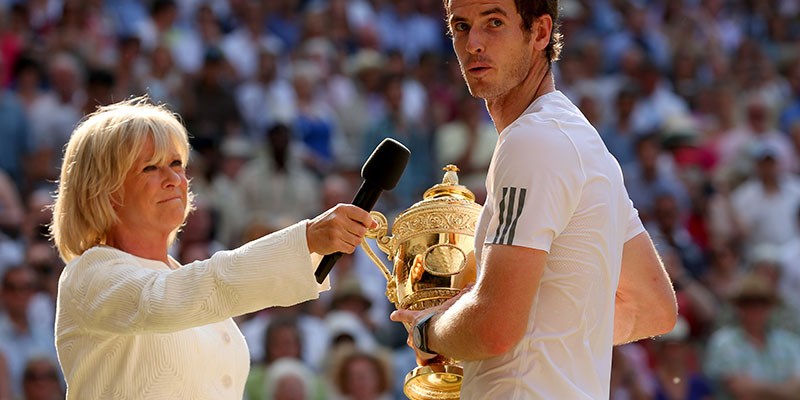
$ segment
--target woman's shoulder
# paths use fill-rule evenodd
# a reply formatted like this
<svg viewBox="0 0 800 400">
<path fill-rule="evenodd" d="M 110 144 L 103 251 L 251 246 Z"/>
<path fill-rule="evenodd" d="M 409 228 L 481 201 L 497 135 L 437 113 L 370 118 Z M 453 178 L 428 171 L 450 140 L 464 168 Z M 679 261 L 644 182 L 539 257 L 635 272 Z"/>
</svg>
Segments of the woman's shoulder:
<svg viewBox="0 0 800 400">
<path fill-rule="evenodd" d="M 117 260 L 122 258 L 133 257 L 129 254 L 121 250 L 105 245 L 98 245 L 88 249 L 82 254 L 71 261 L 67 266 L 74 264 L 75 265 L 80 265 L 93 264 L 97 262 L 101 262 L 111 260 Z"/>
<path fill-rule="evenodd" d="M 121 250 L 109 246 L 99 245 L 86 250 L 84 253 L 70 261 L 65 267 L 65 271 L 66 275 L 78 273 L 80 271 L 90 271 L 95 269 L 119 264 L 132 265 L 139 265 L 143 263 L 141 259 Z"/>
</svg>

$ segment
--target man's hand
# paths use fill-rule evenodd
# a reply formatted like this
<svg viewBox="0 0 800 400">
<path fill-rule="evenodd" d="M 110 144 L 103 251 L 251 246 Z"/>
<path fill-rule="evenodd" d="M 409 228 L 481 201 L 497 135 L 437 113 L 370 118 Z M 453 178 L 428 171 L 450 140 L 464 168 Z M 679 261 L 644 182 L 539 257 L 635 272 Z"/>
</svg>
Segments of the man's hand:
<svg viewBox="0 0 800 400">
<path fill-rule="evenodd" d="M 401 309 L 392 312 L 390 316 L 390 320 L 397 322 L 403 322 L 410 326 L 412 330 L 407 339 L 407 344 L 415 351 L 417 364 L 423 366 L 428 364 L 433 361 L 438 356 L 437 354 L 424 352 L 417 348 L 414 343 L 412 333 L 414 328 L 420 320 L 429 315 L 437 312 L 438 307 L 433 307 L 433 308 L 417 311 Z M 431 320 L 431 326 L 435 321 Z M 435 319 L 436 315 L 432 318 Z"/>
<path fill-rule="evenodd" d="M 368 229 L 378 226 L 368 212 L 351 204 L 338 204 L 308 222 L 306 232 L 306 237 L 309 250 L 314 253 L 325 255 L 339 252 L 352 253 L 361 242 Z"/>
<path fill-rule="evenodd" d="M 416 311 L 404 309 L 394 310 L 389 317 L 393 321 L 406 323 L 406 326 L 415 327 L 420 320 L 433 313 L 441 313 L 448 309 L 453 304 L 465 293 L 472 289 L 472 284 L 463 289 L 455 296 L 449 299 L 440 305 L 423 310 Z M 412 334 L 410 331 L 407 339 L 407 343 L 411 348 L 415 350 L 418 365 L 425 365 L 439 361 L 442 357 L 437 354 L 422 352 L 414 345 Z M 433 331 L 433 327 L 438 316 L 434 316 L 429 324 L 428 331 L 429 336 Z"/>
</svg>

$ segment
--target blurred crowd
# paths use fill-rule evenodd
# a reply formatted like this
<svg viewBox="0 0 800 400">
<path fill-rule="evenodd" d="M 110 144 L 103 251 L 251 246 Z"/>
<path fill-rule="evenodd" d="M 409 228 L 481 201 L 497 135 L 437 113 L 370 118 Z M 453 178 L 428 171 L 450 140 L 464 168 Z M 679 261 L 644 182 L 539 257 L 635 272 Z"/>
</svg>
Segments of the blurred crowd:
<svg viewBox="0 0 800 400">
<path fill-rule="evenodd" d="M 443 165 L 458 164 L 460 180 L 483 202 L 483 184 L 497 134 L 480 101 L 468 96 L 446 32 L 441 0 L 0 0 L 0 345 L 0 399 L 63 399 L 65 390 L 53 343 L 54 301 L 62 265 L 45 232 L 63 148 L 74 126 L 97 106 L 144 94 L 178 113 L 190 132 L 193 151 L 189 168 L 197 203 L 171 253 L 183 264 L 238 245 L 351 199 L 360 183 L 359 168 L 384 136 L 395 138 L 410 148 L 412 157 L 398 186 L 382 196 L 376 208 L 391 218 L 421 199 L 424 190 L 441 181 Z M 578 104 L 622 166 L 629 194 L 662 256 L 676 288 L 681 316 L 674 330 L 664 336 L 614 348 L 611 399 L 800 399 L 800 44 L 800 0 L 560 0 L 565 51 L 555 67 L 556 87 Z M 237 318 L 251 352 L 252 366 L 245 399 L 402 399 L 402 381 L 415 364 L 402 324 L 389 322 L 384 276 L 360 250 L 339 260 L 331 276 L 333 289 L 318 300 L 292 307 L 270 309 Z"/>
</svg>

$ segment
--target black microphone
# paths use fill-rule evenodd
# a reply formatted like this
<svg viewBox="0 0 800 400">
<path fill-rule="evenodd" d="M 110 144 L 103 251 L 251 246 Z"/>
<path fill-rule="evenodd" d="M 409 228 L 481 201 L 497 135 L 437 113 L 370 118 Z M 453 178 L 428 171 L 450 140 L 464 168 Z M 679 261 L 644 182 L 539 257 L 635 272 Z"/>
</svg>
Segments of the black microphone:
<svg viewBox="0 0 800 400">
<path fill-rule="evenodd" d="M 352 204 L 366 211 L 371 211 L 383 190 L 392 190 L 397 184 L 406 166 L 411 152 L 402 143 L 390 138 L 385 138 L 376 148 L 364 164 L 361 171 L 362 183 L 353 200 Z M 322 283 L 331 270 L 333 266 L 344 253 L 338 252 L 324 256 L 315 273 L 317 282 Z"/>
</svg>

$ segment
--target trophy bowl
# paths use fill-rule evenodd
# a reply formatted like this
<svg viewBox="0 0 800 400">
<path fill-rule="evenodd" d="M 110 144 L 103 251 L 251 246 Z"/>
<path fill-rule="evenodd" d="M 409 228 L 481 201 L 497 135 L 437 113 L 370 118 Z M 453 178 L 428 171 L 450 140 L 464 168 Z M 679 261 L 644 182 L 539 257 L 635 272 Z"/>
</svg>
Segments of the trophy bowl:
<svg viewBox="0 0 800 400">
<path fill-rule="evenodd" d="M 481 207 L 475 200 L 474 194 L 458 183 L 457 166 L 449 165 L 443 169 L 445 173 L 442 182 L 428 189 L 421 200 L 399 214 L 392 225 L 392 236 L 388 235 L 388 221 L 384 215 L 376 211 L 370 213 L 379 225 L 367 232 L 366 238 L 375 240 L 379 249 L 386 254 L 393 268 L 391 272 L 375 254 L 365 240 L 360 246 L 369 257 L 381 270 L 387 280 L 386 296 L 398 309 L 423 310 L 440 305 L 457 294 L 465 287 L 475 282 L 476 274 L 474 251 L 474 234 Z M 406 375 L 404 383 L 404 392 L 411 400 L 440 399 L 459 399 L 463 370 L 456 360 L 437 355 L 428 365 L 417 367 Z M 412 328 L 405 323 L 407 331 Z"/>
</svg>

